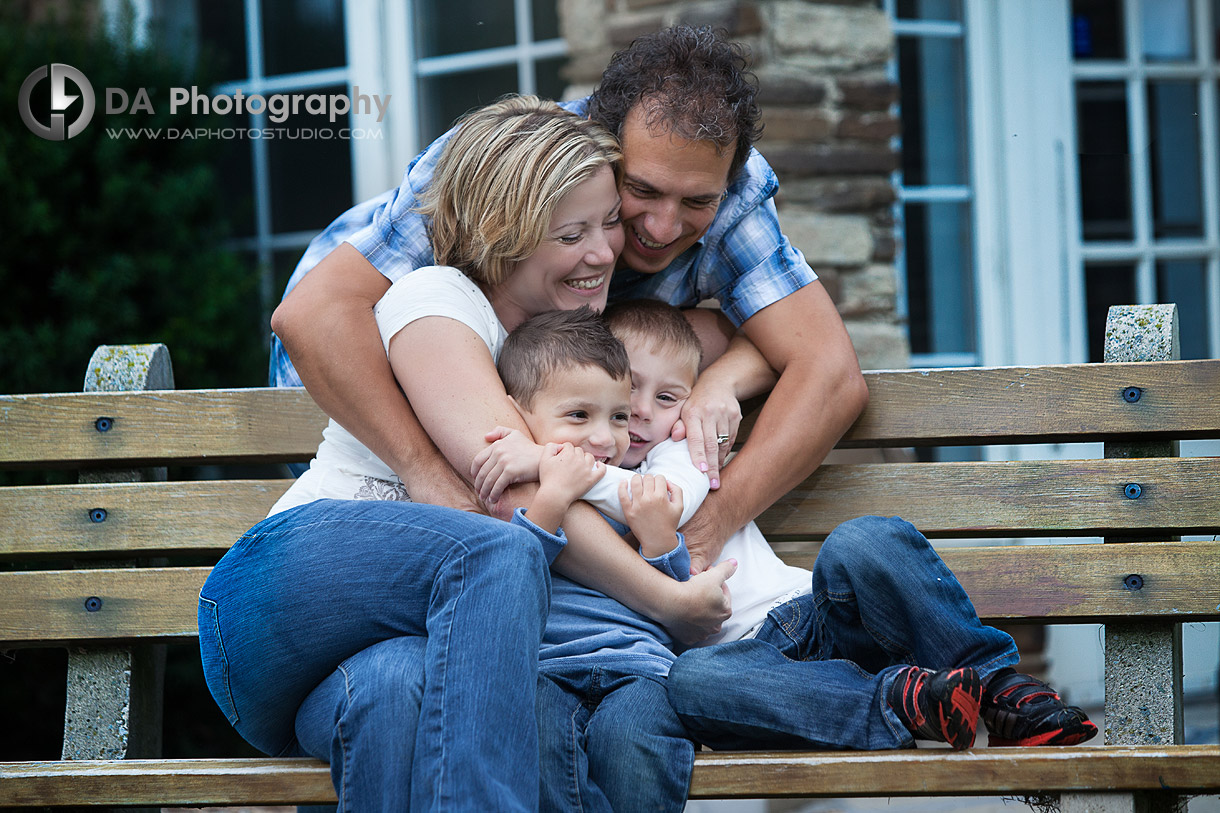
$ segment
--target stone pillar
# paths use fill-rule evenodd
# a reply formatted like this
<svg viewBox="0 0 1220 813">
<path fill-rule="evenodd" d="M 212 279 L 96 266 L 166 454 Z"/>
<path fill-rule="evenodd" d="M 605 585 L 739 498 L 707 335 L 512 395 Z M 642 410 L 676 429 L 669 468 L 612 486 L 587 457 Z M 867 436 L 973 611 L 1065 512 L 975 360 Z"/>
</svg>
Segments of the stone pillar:
<svg viewBox="0 0 1220 813">
<path fill-rule="evenodd" d="M 897 99 L 896 86 L 886 78 L 886 66 L 896 46 L 886 13 L 872 5 L 810 0 L 559 0 L 561 31 L 570 48 L 567 97 L 590 93 L 612 53 L 639 36 L 674 24 L 713 25 L 751 49 L 765 128 L 757 147 L 778 174 L 781 188 L 776 203 L 783 230 L 819 275 L 843 317 L 864 369 L 909 367 L 909 346 L 904 325 L 897 316 L 896 245 L 892 206 L 897 198 L 889 176 L 898 167 L 898 155 L 891 143 L 900 128 L 892 108 Z"/>
<path fill-rule="evenodd" d="M 62 759 L 117 759 L 160 756 L 162 736 L 162 691 L 165 657 L 165 646 L 141 644 L 127 647 L 73 647 L 69 649 L 67 692 Z M 167 347 L 159 345 L 101 346 L 93 354 L 83 385 L 86 392 L 169 389 L 175 386 Z M 138 469 L 90 470 L 80 472 L 81 483 L 128 482 L 165 479 L 165 469 Z M 95 431 L 114 431 L 122 428 L 113 423 L 113 416 L 100 416 Z M 81 567 L 104 567 L 114 563 L 102 561 L 78 562 Z"/>
<path fill-rule="evenodd" d="M 1150 745 L 1183 743 L 1182 692 L 1182 647 L 1181 624 L 1157 620 L 1129 620 L 1105 625 L 1105 744 Z M 1104 353 L 1105 362 L 1128 362 L 1180 359 L 1176 305 L 1112 306 L 1108 314 Z M 1105 458 L 1175 457 L 1180 453 L 1176 440 L 1135 443 L 1105 443 Z M 1181 803 L 1176 795 L 1156 793 L 1137 798 L 1140 813 L 1166 813 L 1180 809 Z M 1139 483 L 1127 485 L 1125 493 L 1128 499 L 1140 499 Z M 1144 395 L 1134 392 L 1123 396 L 1136 409 Z M 1138 537 L 1106 537 L 1105 543 L 1141 541 Z"/>
</svg>

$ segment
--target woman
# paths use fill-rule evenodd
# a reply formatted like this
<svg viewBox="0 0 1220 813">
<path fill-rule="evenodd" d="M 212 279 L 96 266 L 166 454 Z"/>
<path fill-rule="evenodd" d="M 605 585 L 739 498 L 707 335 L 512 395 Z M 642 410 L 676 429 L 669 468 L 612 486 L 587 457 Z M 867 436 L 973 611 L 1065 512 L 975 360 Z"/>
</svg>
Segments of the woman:
<svg viewBox="0 0 1220 813">
<path fill-rule="evenodd" d="M 333 421 L 309 471 L 294 484 L 269 517 L 246 533 L 216 566 L 200 594 L 200 642 L 208 687 L 230 721 L 249 742 L 269 754 L 310 754 L 328 760 L 342 806 L 358 809 L 442 808 L 532 810 L 538 805 L 538 752 L 534 705 L 537 655 L 548 599 L 547 563 L 564 543 L 518 517 L 512 523 L 454 510 L 410 503 L 393 473 Z M 604 305 L 608 280 L 623 239 L 617 215 L 617 145 L 600 127 L 538 100 L 510 99 L 476 112 L 464 123 L 438 172 L 428 204 L 439 267 L 413 272 L 388 292 L 377 312 L 396 373 L 441 450 L 468 467 L 487 427 L 519 425 L 496 374 L 493 357 L 508 328 L 543 310 Z M 466 399 L 437 401 L 457 380 Z"/>
</svg>

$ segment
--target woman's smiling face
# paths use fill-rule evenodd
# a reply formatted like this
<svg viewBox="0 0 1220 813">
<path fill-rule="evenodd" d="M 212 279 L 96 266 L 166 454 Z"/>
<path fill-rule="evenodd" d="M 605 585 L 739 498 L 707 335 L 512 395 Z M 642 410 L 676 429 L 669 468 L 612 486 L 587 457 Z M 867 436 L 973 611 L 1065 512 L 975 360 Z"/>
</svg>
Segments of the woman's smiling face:
<svg viewBox="0 0 1220 813">
<path fill-rule="evenodd" d="M 566 194 L 555 209 L 545 238 L 533 255 L 519 262 L 506 280 L 492 288 L 489 297 L 498 316 L 506 329 L 511 330 L 527 318 L 549 310 L 571 310 L 586 304 L 598 311 L 605 307 L 611 273 L 623 246 L 624 238 L 619 212 L 620 200 L 611 168 L 607 166 Z"/>
</svg>

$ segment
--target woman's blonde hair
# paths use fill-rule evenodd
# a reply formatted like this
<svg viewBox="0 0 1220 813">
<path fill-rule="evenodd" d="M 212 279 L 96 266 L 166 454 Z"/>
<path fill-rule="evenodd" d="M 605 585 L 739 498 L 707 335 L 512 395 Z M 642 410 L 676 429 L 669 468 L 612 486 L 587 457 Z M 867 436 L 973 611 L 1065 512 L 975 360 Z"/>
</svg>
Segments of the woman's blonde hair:
<svg viewBox="0 0 1220 813">
<path fill-rule="evenodd" d="M 506 280 L 516 263 L 532 255 L 546 236 L 553 213 L 563 196 L 606 166 L 613 168 L 616 185 L 621 174 L 621 153 L 616 139 L 600 125 L 560 108 L 556 103 L 531 96 L 509 96 L 466 115 L 446 145 L 428 189 L 423 194 L 419 211 L 430 219 L 429 230 L 436 264 L 457 267 L 477 282 L 492 286 Z"/>
</svg>

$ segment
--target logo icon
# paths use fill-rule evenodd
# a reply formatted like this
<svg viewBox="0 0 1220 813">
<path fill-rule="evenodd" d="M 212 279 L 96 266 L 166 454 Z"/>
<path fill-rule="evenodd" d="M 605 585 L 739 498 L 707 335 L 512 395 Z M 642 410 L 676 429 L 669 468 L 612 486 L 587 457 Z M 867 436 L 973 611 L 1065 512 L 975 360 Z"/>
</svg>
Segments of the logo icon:
<svg viewBox="0 0 1220 813">
<path fill-rule="evenodd" d="M 45 139 L 60 141 L 76 136 L 88 125 L 95 111 L 95 95 L 91 84 L 84 74 L 72 66 L 60 63 L 53 63 L 48 66 L 42 66 L 31 73 L 22 84 L 19 96 L 19 110 L 23 121 L 32 132 Z M 50 125 L 44 124 L 36 118 L 30 104 L 32 94 L 36 86 L 49 76 L 51 80 Z M 77 99 L 81 100 L 75 120 L 68 124 L 67 119 L 68 111 L 74 107 Z M 81 95 L 70 95 L 66 84 L 70 79 Z"/>
</svg>

